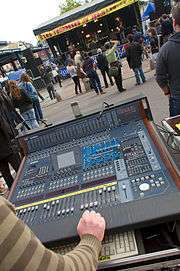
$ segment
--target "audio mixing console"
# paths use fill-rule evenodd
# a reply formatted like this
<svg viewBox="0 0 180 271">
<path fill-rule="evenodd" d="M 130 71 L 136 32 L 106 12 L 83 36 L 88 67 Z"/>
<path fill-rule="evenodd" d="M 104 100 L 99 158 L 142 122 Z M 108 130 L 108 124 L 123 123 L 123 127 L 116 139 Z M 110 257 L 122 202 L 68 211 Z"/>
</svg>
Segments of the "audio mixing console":
<svg viewBox="0 0 180 271">
<path fill-rule="evenodd" d="M 76 237 L 76 227 L 79 219 L 85 210 L 96 210 L 106 217 L 108 230 L 115 230 L 119 228 L 125 230 L 131 230 L 137 227 L 166 220 L 173 216 L 180 216 L 179 205 L 180 195 L 175 184 L 175 179 L 165 164 L 153 140 L 147 125 L 148 119 L 146 112 L 143 106 L 144 100 L 140 98 L 134 100 L 98 113 L 26 135 L 20 139 L 25 142 L 28 152 L 18 179 L 11 192 L 10 199 L 16 206 L 18 216 L 29 226 L 44 243 Z"/>
</svg>

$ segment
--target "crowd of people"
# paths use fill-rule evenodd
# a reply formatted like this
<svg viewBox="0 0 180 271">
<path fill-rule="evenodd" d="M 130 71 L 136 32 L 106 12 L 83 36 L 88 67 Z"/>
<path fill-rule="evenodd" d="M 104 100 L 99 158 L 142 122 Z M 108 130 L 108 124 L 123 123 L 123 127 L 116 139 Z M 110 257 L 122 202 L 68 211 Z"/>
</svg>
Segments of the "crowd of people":
<svg viewBox="0 0 180 271">
<path fill-rule="evenodd" d="M 119 42 L 106 42 L 103 47 L 92 50 L 97 53 L 92 56 L 92 51 L 86 52 L 81 52 L 78 50 L 72 49 L 77 52 L 73 53 L 70 53 L 66 59 L 67 69 L 75 85 L 75 94 L 82 94 L 81 79 L 89 78 L 89 87 L 86 83 L 85 88 L 87 92 L 90 87 L 98 94 L 104 94 L 103 88 L 97 70 L 99 69 L 103 78 L 105 88 L 109 88 L 109 82 L 112 87 L 115 83 L 119 92 L 121 92 L 125 90 L 122 83 L 122 69 L 121 60 L 118 55 Z M 137 26 L 134 26 L 131 31 L 127 36 L 123 35 L 123 40 L 126 40 L 128 44 L 125 46 L 126 50 L 127 59 L 129 66 L 134 72 L 136 80 L 136 85 L 144 84 L 146 81 L 145 75 L 142 68 L 142 63 L 144 55 L 148 58 L 150 58 L 151 68 L 154 69 L 156 65 L 156 61 L 159 50 L 163 44 L 167 41 L 170 35 L 174 32 L 172 18 L 168 15 L 164 14 L 158 21 L 151 23 L 149 28 L 145 34 L 140 31 Z"/>
<path fill-rule="evenodd" d="M 9 189 L 10 189 L 13 183 L 13 177 L 11 171 L 10 166 L 17 172 L 20 165 L 21 160 L 20 151 L 17 141 L 15 139 L 19 132 L 16 128 L 19 124 L 21 132 L 24 132 L 31 129 L 38 128 L 43 120 L 43 114 L 41 106 L 39 100 L 38 92 L 33 85 L 30 78 L 28 74 L 21 74 L 21 78 L 19 82 L 11 80 L 6 81 L 4 89 L 0 89 L 0 155 L 0 171 Z M 2 183 L 0 183 L 0 192 L 3 191 Z"/>
<path fill-rule="evenodd" d="M 103 87 L 97 71 L 99 68 L 103 77 L 105 88 L 109 87 L 107 79 L 107 76 L 112 87 L 114 85 L 113 78 L 117 86 L 118 92 L 122 92 L 126 90 L 123 88 L 122 81 L 121 62 L 118 57 L 116 53 L 118 41 L 114 43 L 110 42 L 106 42 L 103 48 L 98 48 L 96 57 L 92 56 L 92 52 L 83 52 L 77 51 L 73 60 L 72 58 L 68 59 L 67 69 L 70 75 L 74 82 L 75 86 L 75 92 L 77 95 L 82 92 L 81 84 L 80 80 L 82 79 L 84 85 L 87 92 L 91 89 L 95 91 L 97 95 L 104 94 Z M 84 78 L 89 79 L 89 84 L 87 84 L 88 81 Z M 79 88 L 79 93 L 78 91 Z"/>
<path fill-rule="evenodd" d="M 165 14 L 158 20 L 150 23 L 150 25 L 145 34 L 140 31 L 137 26 L 133 26 L 131 33 L 125 37 L 127 41 L 126 47 L 126 55 L 129 68 L 133 70 L 136 80 L 136 85 L 140 85 L 146 83 L 146 78 L 142 66 L 144 57 L 150 60 L 150 67 L 152 70 L 156 70 L 157 81 L 161 88 L 165 84 L 167 89 L 169 90 L 164 92 L 170 94 L 170 115 L 173 116 L 179 114 L 179 91 L 179 75 L 177 74 L 178 68 L 177 64 L 179 60 L 177 54 L 177 58 L 170 57 L 170 52 L 175 55 L 179 48 L 179 30 L 178 26 L 179 22 L 179 2 L 172 10 L 172 16 Z M 121 60 L 118 55 L 118 41 L 106 42 L 102 48 L 97 48 L 96 55 L 92 56 L 92 52 L 83 52 L 77 51 L 73 58 L 69 56 L 67 60 L 67 69 L 75 84 L 75 93 L 78 94 L 82 93 L 81 79 L 88 78 L 89 80 L 89 87 L 86 83 L 85 88 L 88 92 L 89 88 L 93 89 L 97 95 L 106 93 L 104 92 L 97 68 L 101 72 L 105 88 L 109 88 L 109 85 L 113 86 L 115 82 L 118 92 L 122 92 L 126 90 L 123 86 L 122 77 L 122 67 Z M 169 66 L 173 58 L 172 67 Z M 178 101 L 178 110 L 175 100 Z M 173 83 L 171 83 L 171 79 L 173 79 Z"/>
</svg>

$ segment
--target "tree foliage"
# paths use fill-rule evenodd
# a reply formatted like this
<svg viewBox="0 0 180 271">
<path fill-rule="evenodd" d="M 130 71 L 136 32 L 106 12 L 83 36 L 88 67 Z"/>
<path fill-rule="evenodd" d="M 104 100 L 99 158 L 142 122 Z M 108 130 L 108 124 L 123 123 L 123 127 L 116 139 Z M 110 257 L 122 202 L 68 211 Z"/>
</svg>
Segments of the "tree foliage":
<svg viewBox="0 0 180 271">
<path fill-rule="evenodd" d="M 66 0 L 64 4 L 59 6 L 60 8 L 60 14 L 62 14 L 71 10 L 80 6 L 81 6 L 81 3 L 77 0 Z"/>
</svg>

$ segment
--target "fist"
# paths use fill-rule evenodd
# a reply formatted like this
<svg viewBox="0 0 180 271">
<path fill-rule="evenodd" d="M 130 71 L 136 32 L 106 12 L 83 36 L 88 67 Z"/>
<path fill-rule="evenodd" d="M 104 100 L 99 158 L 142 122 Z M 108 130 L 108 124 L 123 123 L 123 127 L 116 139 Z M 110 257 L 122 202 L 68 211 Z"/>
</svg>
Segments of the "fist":
<svg viewBox="0 0 180 271">
<path fill-rule="evenodd" d="M 93 211 L 89 212 L 90 211 L 86 211 L 83 215 L 79 222 L 77 229 L 77 230 L 80 237 L 81 239 L 83 235 L 89 234 L 94 236 L 100 241 L 102 241 L 104 237 L 105 227 L 105 221 L 103 217 L 100 214 Z"/>
</svg>

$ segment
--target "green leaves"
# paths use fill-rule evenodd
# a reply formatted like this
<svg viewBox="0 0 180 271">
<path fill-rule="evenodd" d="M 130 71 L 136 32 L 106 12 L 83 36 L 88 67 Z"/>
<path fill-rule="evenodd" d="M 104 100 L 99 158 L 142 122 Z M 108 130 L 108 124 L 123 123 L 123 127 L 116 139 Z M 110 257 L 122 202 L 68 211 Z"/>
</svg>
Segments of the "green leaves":
<svg viewBox="0 0 180 271">
<path fill-rule="evenodd" d="M 60 6 L 60 14 L 62 14 L 71 10 L 80 6 L 81 6 L 81 5 L 80 1 L 76 0 L 65 0 L 65 3 L 64 4 Z"/>
</svg>

